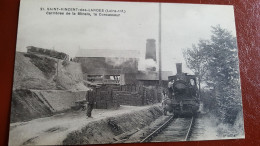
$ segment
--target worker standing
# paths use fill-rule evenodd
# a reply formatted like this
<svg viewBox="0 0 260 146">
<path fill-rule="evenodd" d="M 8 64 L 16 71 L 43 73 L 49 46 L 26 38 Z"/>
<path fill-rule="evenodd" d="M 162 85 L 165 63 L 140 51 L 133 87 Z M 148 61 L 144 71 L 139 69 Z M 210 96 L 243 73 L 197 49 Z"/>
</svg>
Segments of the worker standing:
<svg viewBox="0 0 260 146">
<path fill-rule="evenodd" d="M 173 86 L 174 82 L 173 79 L 171 79 L 168 84 L 168 86 L 169 98 L 172 99 L 173 90 Z"/>
<path fill-rule="evenodd" d="M 86 112 L 87 118 L 93 118 L 92 115 L 92 111 L 94 107 L 95 101 L 95 96 L 93 95 L 95 95 L 93 91 L 88 91 L 86 95 L 87 105 L 87 114 Z"/>
</svg>

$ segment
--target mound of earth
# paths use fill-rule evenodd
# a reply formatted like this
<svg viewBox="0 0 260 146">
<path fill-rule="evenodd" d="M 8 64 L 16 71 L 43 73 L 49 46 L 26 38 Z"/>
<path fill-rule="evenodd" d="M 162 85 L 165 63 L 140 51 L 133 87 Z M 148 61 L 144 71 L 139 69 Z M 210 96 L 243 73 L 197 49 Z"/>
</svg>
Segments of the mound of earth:
<svg viewBox="0 0 260 146">
<path fill-rule="evenodd" d="M 80 63 L 71 62 L 65 60 L 61 60 L 41 55 L 37 55 L 28 53 L 16 52 L 15 64 L 14 75 L 14 82 L 13 86 L 14 90 L 17 89 L 26 89 L 49 90 L 87 90 L 87 88 L 83 82 L 83 75 Z"/>
</svg>

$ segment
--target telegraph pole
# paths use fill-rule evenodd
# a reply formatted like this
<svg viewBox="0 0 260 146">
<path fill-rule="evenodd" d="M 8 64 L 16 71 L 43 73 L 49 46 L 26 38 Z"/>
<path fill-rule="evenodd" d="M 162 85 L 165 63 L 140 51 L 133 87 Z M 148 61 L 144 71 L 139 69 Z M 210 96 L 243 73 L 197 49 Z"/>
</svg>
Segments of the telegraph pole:
<svg viewBox="0 0 260 146">
<path fill-rule="evenodd" d="M 161 56 L 161 4 L 159 1 L 159 39 L 158 43 L 159 51 L 159 86 L 162 86 L 162 71 Z"/>
</svg>

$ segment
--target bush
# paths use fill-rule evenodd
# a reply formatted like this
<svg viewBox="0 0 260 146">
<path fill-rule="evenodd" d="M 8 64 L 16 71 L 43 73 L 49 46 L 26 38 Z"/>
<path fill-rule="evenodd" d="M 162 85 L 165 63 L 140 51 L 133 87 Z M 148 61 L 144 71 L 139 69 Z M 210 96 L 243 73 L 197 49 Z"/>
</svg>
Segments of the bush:
<svg viewBox="0 0 260 146">
<path fill-rule="evenodd" d="M 61 59 L 66 60 L 68 57 L 68 55 L 62 52 L 58 52 L 54 50 L 45 49 L 41 48 L 39 48 L 35 47 L 31 46 L 26 47 L 28 48 L 28 53 L 35 53 L 43 55 L 45 55 L 59 59 Z"/>
<path fill-rule="evenodd" d="M 64 60 L 62 63 L 63 66 L 65 67 L 69 65 L 69 61 Z"/>
</svg>

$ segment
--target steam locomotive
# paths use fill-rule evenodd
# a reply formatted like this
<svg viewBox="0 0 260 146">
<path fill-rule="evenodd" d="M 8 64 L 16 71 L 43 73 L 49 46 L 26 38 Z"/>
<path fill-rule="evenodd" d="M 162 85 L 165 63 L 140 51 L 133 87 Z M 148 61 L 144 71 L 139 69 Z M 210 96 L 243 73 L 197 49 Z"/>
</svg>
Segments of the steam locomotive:
<svg viewBox="0 0 260 146">
<path fill-rule="evenodd" d="M 178 116 L 193 115 L 198 113 L 200 103 L 198 95 L 198 90 L 197 86 L 196 77 L 195 75 L 188 75 L 187 73 L 183 73 L 182 70 L 182 64 L 177 62 L 176 66 L 177 70 L 177 74 L 173 76 L 169 76 L 168 79 L 168 97 L 166 97 L 163 101 L 163 107 L 164 115 L 167 115 L 167 112 L 173 113 L 174 115 Z"/>
</svg>

